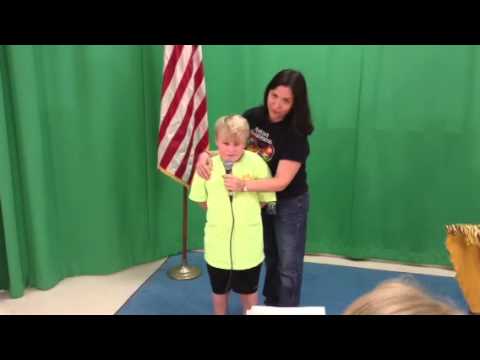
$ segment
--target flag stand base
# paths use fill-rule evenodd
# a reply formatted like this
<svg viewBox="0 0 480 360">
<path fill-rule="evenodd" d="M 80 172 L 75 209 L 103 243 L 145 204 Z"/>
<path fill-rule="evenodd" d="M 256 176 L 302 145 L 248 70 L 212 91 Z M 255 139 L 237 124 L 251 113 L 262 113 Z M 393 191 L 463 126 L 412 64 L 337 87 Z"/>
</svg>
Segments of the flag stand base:
<svg viewBox="0 0 480 360">
<path fill-rule="evenodd" d="M 176 280 L 187 280 L 194 279 L 200 276 L 201 275 L 201 271 L 199 268 L 182 264 L 171 269 L 168 272 L 169 277 Z"/>
</svg>

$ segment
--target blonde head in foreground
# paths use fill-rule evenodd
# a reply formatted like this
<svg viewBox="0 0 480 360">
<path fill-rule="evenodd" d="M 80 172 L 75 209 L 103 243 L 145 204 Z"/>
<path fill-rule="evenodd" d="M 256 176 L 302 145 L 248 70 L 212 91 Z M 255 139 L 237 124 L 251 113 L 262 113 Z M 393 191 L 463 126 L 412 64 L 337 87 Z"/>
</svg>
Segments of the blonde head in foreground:
<svg viewBox="0 0 480 360">
<path fill-rule="evenodd" d="M 437 299 L 430 295 L 412 280 L 402 279 L 391 279 L 383 282 L 370 292 L 360 297 L 351 304 L 344 312 L 345 315 L 462 315 L 465 314 L 449 302 Z"/>
</svg>

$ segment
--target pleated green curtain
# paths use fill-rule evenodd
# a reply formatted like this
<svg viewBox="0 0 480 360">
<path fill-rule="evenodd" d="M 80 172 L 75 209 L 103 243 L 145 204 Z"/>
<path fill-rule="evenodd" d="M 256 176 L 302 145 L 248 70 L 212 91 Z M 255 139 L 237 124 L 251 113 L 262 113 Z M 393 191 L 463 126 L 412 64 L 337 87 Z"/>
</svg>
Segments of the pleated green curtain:
<svg viewBox="0 0 480 360">
<path fill-rule="evenodd" d="M 480 54 L 478 46 L 251 46 L 245 48 L 247 60 L 246 77 L 250 85 L 246 103 L 253 105 L 261 100 L 264 87 L 273 74 L 281 68 L 292 67 L 303 71 L 308 81 L 311 104 L 316 130 L 310 139 L 311 151 L 308 166 L 308 175 L 312 197 L 308 236 L 307 251 L 328 253 L 356 258 L 378 258 L 416 264 L 450 265 L 444 243 L 446 235 L 444 225 L 454 223 L 480 223 L 480 203 L 477 192 L 480 181 Z"/>
<path fill-rule="evenodd" d="M 156 148 L 163 47 L 120 46 L 3 46 L 1 56 L 1 111 L 0 115 L 2 150 L 1 203 L 3 223 L 0 275 L 0 288 L 8 288 L 13 297 L 21 296 L 26 285 L 46 290 L 67 276 L 90 274 L 106 274 L 178 252 L 181 246 L 181 188 L 156 172 Z"/>
<path fill-rule="evenodd" d="M 222 81 L 220 74 L 227 76 L 233 67 L 207 67 L 207 75 L 214 74 L 222 85 L 231 84 L 231 88 L 223 88 L 223 94 L 209 100 L 226 102 L 233 97 L 238 101 L 227 112 L 240 112 L 261 102 L 266 84 L 278 70 L 290 67 L 301 70 L 306 76 L 316 130 L 310 138 L 311 152 L 308 162 L 308 176 L 312 199 L 306 251 L 313 253 L 319 252 L 358 258 L 377 258 L 415 264 L 450 265 L 444 243 L 446 235 L 444 225 L 454 223 L 480 223 L 480 202 L 477 195 L 477 185 L 480 181 L 480 148 L 478 140 L 480 131 L 480 46 L 280 46 L 237 46 L 237 67 L 244 69 L 236 81 Z M 219 47 L 207 47 L 205 55 L 212 63 L 223 56 Z M 235 84 L 244 92 L 234 91 Z"/>
</svg>

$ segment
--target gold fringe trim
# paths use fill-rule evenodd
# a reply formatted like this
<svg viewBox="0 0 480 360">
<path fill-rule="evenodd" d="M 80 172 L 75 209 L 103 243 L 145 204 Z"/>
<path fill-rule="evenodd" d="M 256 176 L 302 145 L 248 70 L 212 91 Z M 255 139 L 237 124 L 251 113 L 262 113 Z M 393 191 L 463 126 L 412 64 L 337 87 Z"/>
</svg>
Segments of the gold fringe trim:
<svg viewBox="0 0 480 360">
<path fill-rule="evenodd" d="M 460 234 L 464 236 L 467 245 L 472 245 L 480 247 L 480 225 L 466 224 L 454 224 L 450 225 L 446 225 L 447 234 L 454 235 L 458 235 Z"/>
<path fill-rule="evenodd" d="M 189 189 L 190 185 L 185 182 L 177 177 L 173 174 L 161 168 L 158 168 L 161 172 L 169 177 L 175 181 L 188 189 Z"/>
</svg>

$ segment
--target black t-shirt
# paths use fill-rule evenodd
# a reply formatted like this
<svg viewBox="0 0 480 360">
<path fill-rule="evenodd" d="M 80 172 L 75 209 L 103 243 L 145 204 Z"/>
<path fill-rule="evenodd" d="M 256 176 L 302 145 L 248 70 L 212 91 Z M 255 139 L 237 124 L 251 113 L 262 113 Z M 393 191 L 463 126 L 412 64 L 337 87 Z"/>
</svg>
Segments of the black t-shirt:
<svg viewBox="0 0 480 360">
<path fill-rule="evenodd" d="M 290 120 L 288 116 L 282 121 L 277 123 L 270 122 L 267 112 L 264 106 L 259 106 L 246 111 L 243 115 L 249 122 L 250 130 L 250 136 L 247 145 L 248 150 L 258 153 L 267 163 L 274 177 L 280 160 L 291 160 L 301 163 L 301 167 L 289 185 L 282 191 L 277 193 L 278 198 L 287 198 L 300 195 L 308 191 L 308 186 L 306 178 L 306 161 L 309 154 L 309 145 L 307 136 L 296 131 L 292 128 Z"/>
</svg>

